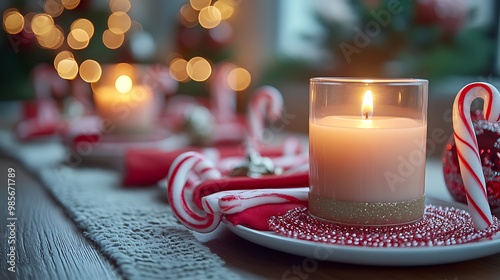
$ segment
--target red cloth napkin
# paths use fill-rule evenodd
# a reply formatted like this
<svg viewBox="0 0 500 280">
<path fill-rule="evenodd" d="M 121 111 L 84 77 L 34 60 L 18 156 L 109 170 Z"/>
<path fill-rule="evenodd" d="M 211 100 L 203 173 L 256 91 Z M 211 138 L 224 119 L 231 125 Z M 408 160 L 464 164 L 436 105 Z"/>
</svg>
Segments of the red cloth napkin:
<svg viewBox="0 0 500 280">
<path fill-rule="evenodd" d="M 213 161 L 229 157 L 244 157 L 246 153 L 242 145 L 224 145 L 207 148 L 193 147 L 188 147 L 172 151 L 163 151 L 155 149 L 130 149 L 125 152 L 125 165 L 122 183 L 125 186 L 149 186 L 154 185 L 159 181 L 167 176 L 171 163 L 181 154 L 188 151 L 195 151 L 203 154 Z M 262 156 L 271 157 L 283 156 L 283 147 L 265 147 L 260 151 Z"/>
<path fill-rule="evenodd" d="M 254 229 L 264 231 L 269 231 L 268 220 L 273 216 L 277 216 L 285 214 L 289 210 L 299 207 L 307 207 L 308 203 L 305 201 L 303 202 L 294 203 L 272 204 L 268 204 L 254 207 L 250 208 L 238 213 L 233 214 L 225 215 L 226 220 L 235 225 L 240 225 Z"/>
<path fill-rule="evenodd" d="M 59 112 L 55 101 L 42 99 L 42 100 L 22 102 L 22 111 L 23 119 L 15 126 L 14 131 L 17 138 L 21 141 L 25 141 L 58 134 L 60 130 L 64 129 L 65 123 L 59 119 Z"/>
<path fill-rule="evenodd" d="M 22 141 L 26 141 L 49 136 L 57 135 L 60 130 L 64 127 L 64 123 L 52 122 L 48 122 L 50 123 L 40 121 L 36 119 L 28 119 L 30 120 L 25 120 L 17 124 L 14 131 L 16 136 L 18 140 Z"/>
</svg>

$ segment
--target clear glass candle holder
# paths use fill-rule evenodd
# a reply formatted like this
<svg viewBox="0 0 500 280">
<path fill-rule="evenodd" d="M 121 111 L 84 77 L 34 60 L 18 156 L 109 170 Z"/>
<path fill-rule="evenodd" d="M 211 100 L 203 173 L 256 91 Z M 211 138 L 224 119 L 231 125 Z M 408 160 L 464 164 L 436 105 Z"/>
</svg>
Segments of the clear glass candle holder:
<svg viewBox="0 0 500 280">
<path fill-rule="evenodd" d="M 101 78 L 98 82 L 92 84 L 93 97 L 97 113 L 107 124 L 112 129 L 113 133 L 126 134 L 145 134 L 150 133 L 153 129 L 159 114 L 160 107 L 163 100 L 161 94 L 145 79 L 149 76 L 147 65 L 142 65 L 122 63 L 118 64 L 104 65 Z"/>
<path fill-rule="evenodd" d="M 309 214 L 317 218 L 332 222 L 357 225 L 394 225 L 411 223 L 417 221 L 423 217 L 425 205 L 425 177 L 428 81 L 419 79 L 367 79 L 345 78 L 311 78 L 310 83 L 310 110 L 309 133 L 310 173 Z"/>
</svg>

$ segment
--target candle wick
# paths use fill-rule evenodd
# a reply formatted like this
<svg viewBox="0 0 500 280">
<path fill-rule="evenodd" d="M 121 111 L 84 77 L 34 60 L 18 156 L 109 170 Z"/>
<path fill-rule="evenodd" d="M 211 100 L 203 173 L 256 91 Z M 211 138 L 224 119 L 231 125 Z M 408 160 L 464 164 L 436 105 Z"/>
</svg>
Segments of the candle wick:
<svg viewBox="0 0 500 280">
<path fill-rule="evenodd" d="M 369 113 L 367 112 L 364 113 L 365 120 L 368 120 L 369 118 Z"/>
</svg>

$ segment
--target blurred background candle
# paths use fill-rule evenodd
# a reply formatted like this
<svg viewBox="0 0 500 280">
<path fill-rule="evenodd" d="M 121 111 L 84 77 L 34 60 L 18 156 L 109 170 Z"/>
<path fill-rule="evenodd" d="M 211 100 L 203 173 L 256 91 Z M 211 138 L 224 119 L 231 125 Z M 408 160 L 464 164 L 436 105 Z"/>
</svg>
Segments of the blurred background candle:
<svg viewBox="0 0 500 280">
<path fill-rule="evenodd" d="M 94 93 L 94 99 L 97 111 L 99 115 L 114 132 L 121 133 L 145 133 L 150 132 L 155 123 L 158 112 L 157 104 L 154 92 L 150 86 L 142 84 L 135 84 L 137 74 L 135 70 L 131 65 L 125 64 L 120 64 L 107 69 L 113 72 L 102 78 L 100 82 L 92 85 Z"/>
<path fill-rule="evenodd" d="M 412 222 L 422 217 L 425 204 L 424 199 L 426 132 L 427 81 L 407 79 L 383 80 L 367 80 L 324 78 L 315 78 L 311 80 L 310 143 L 310 213 L 319 218 L 342 223 L 370 225 L 398 224 Z"/>
</svg>

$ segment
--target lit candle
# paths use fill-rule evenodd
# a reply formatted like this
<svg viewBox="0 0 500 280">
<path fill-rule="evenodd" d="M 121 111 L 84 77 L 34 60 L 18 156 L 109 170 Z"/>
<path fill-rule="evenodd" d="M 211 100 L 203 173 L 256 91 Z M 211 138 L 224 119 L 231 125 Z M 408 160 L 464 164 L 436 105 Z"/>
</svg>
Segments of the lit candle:
<svg viewBox="0 0 500 280">
<path fill-rule="evenodd" d="M 311 104 L 310 141 L 310 188 L 309 209 L 311 214 L 319 218 L 342 223 L 376 225 L 409 223 L 422 217 L 424 208 L 426 128 L 426 117 L 420 118 L 418 113 L 415 118 L 397 116 L 406 110 L 400 106 L 381 106 L 389 111 L 380 116 L 373 113 L 376 108 L 372 93 L 377 93 L 385 102 L 398 94 L 389 93 L 387 98 L 381 90 L 388 90 L 387 86 L 381 86 L 374 84 L 370 90 L 364 90 L 363 103 L 354 106 L 362 113 L 355 115 L 338 115 L 333 112 L 329 115 L 324 113 L 329 104 L 340 98 L 331 94 L 340 90 L 325 90 L 326 94 L 321 98 L 324 87 L 311 85 L 311 102 L 320 102 L 322 109 L 315 109 L 318 104 Z M 425 98 L 415 99 L 415 96 L 411 96 L 404 101 L 411 104 L 420 102 L 420 111 L 426 111 L 426 94 Z M 346 109 L 344 105 L 337 107 L 339 112 L 347 112 L 355 110 Z M 401 90 L 394 103 L 401 102 Z M 367 88 L 367 85 L 361 85 L 355 89 Z M 336 95 L 345 95 L 343 92 Z"/>
<path fill-rule="evenodd" d="M 156 109 L 153 92 L 150 87 L 142 85 L 134 85 L 131 78 L 127 75 L 121 75 L 115 81 L 114 85 L 104 85 L 94 88 L 94 98 L 98 114 L 104 120 L 109 121 L 110 127 L 116 132 L 146 132 L 150 130 L 154 123 L 156 115 Z"/>
</svg>

